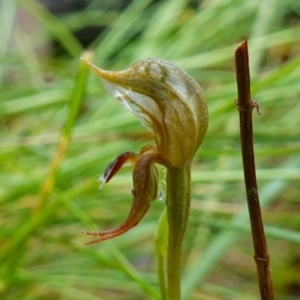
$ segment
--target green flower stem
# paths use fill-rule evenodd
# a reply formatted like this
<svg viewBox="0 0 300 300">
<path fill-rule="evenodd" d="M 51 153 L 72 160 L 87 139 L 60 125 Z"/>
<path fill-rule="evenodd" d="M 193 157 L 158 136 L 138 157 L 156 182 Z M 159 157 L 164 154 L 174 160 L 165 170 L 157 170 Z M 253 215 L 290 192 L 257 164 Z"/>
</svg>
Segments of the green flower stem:
<svg viewBox="0 0 300 300">
<path fill-rule="evenodd" d="M 181 168 L 177 168 L 169 167 L 167 174 L 167 197 L 166 201 L 167 203 L 168 225 L 169 230 L 168 237 L 167 264 L 166 268 L 167 284 L 167 290 L 168 300 L 181 300 L 181 294 L 180 284 L 181 278 L 181 258 L 182 244 L 189 216 L 190 202 L 191 165 L 189 164 Z"/>
</svg>

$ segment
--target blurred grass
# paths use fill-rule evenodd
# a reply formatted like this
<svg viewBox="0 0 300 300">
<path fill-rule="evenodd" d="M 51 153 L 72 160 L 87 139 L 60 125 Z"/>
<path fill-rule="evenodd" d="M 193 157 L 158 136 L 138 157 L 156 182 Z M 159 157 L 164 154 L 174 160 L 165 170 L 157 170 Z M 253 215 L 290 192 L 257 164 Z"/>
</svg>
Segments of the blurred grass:
<svg viewBox="0 0 300 300">
<path fill-rule="evenodd" d="M 300 6 L 297 0 L 282 1 L 268 0 L 240 1 L 236 0 L 192 1 L 201 5 L 196 8 L 186 0 L 159 1 L 151 6 L 149 1 L 134 0 L 124 11 L 96 9 L 92 6 L 81 12 L 57 18 L 32 1 L 1 0 L 0 5 L 0 206 L 0 293 L 3 299 L 158 299 L 155 269 L 153 241 L 156 224 L 163 209 L 162 201 L 155 202 L 144 220 L 135 228 L 118 239 L 91 247 L 83 246 L 87 239 L 79 233 L 81 229 L 95 230 L 114 227 L 126 217 L 131 201 L 131 169 L 125 169 L 100 191 L 97 180 L 109 162 L 122 152 L 129 150 L 137 151 L 144 145 L 153 142 L 146 129 L 105 92 L 98 78 L 92 73 L 86 86 L 84 76 L 78 59 L 84 50 L 71 32 L 87 25 L 99 25 L 107 27 L 90 47 L 95 56 L 94 63 L 108 69 L 122 69 L 139 59 L 146 57 L 159 57 L 176 63 L 194 77 L 204 88 L 210 112 L 210 125 L 206 140 L 197 153 L 193 167 L 193 199 L 190 224 L 186 239 L 184 255 L 184 299 L 259 299 L 250 231 L 247 219 L 239 143 L 238 113 L 234 104 L 236 93 L 233 53 L 245 34 L 249 34 L 249 40 L 253 98 L 260 103 L 262 116 L 254 115 L 255 148 L 260 192 L 264 210 L 276 299 L 299 299 L 300 282 L 299 251 L 300 148 L 299 103 L 300 54 Z M 55 173 L 51 172 L 51 163 L 59 154 L 60 136 L 71 138 L 68 150 L 55 164 Z M 66 55 L 55 57 L 49 55 L 49 43 L 53 38 L 65 49 Z M 43 199 L 40 192 L 47 182 L 48 173 L 53 180 Z M 74 96 L 82 104 L 72 111 Z M 62 129 L 69 119 L 68 131 Z M 32 17 L 33 22 L 24 17 L 25 13 Z M 35 215 L 37 203 L 43 203 Z"/>
</svg>

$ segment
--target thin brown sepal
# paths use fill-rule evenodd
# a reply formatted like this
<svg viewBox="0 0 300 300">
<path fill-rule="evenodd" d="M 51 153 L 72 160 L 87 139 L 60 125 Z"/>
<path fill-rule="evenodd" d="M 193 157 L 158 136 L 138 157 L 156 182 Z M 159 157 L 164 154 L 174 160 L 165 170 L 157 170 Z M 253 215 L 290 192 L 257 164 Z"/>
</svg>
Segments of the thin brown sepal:
<svg viewBox="0 0 300 300">
<path fill-rule="evenodd" d="M 274 296 L 271 275 L 269 265 L 269 255 L 265 236 L 259 200 L 256 177 L 253 144 L 252 113 L 253 108 L 255 107 L 260 115 L 258 103 L 251 99 L 250 83 L 249 64 L 247 37 L 245 41 L 239 46 L 235 52 L 236 75 L 238 94 L 238 99 L 236 103 L 239 112 L 240 120 L 240 132 L 242 156 L 243 162 L 245 185 L 250 218 L 255 255 L 254 256 L 257 268 L 258 278 L 261 297 L 262 300 L 273 300 Z"/>
</svg>

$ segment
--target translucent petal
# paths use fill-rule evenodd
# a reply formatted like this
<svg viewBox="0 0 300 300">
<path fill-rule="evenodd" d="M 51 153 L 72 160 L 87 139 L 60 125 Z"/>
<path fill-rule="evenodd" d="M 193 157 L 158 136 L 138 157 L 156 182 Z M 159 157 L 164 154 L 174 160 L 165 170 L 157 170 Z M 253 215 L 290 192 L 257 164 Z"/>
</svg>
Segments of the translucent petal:
<svg viewBox="0 0 300 300">
<path fill-rule="evenodd" d="M 103 82 L 106 89 L 113 97 L 119 101 L 121 105 L 122 105 L 136 116 L 143 125 L 146 126 L 149 131 L 154 135 L 154 131 L 153 124 L 155 122 L 162 123 L 163 119 L 163 115 L 161 110 L 157 103 L 150 97 L 133 91 L 133 90 L 114 84 L 102 79 Z"/>
</svg>

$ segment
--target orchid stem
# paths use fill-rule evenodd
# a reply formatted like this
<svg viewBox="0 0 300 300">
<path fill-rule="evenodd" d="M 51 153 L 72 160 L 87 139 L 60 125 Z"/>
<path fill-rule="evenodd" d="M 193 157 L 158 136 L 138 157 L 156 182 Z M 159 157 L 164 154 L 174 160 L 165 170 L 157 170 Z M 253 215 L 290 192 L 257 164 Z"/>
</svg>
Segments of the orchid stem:
<svg viewBox="0 0 300 300">
<path fill-rule="evenodd" d="M 188 220 L 190 205 L 190 194 L 191 166 L 189 164 L 182 168 L 169 167 L 167 174 L 167 192 L 166 199 L 167 205 L 168 225 L 169 231 L 168 238 L 167 261 L 166 267 L 167 285 L 167 300 L 181 300 L 181 258 L 182 244 Z"/>
</svg>

